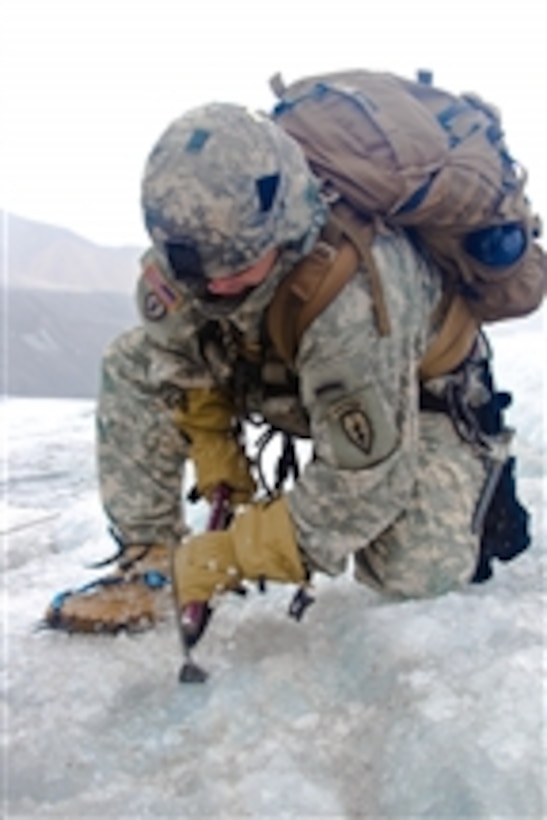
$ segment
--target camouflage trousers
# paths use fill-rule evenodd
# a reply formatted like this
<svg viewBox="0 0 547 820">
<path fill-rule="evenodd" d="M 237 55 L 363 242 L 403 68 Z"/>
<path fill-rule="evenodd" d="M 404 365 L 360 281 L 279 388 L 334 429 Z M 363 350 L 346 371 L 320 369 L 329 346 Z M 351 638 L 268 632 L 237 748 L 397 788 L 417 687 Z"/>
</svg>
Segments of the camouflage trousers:
<svg viewBox="0 0 547 820">
<path fill-rule="evenodd" d="M 365 548 L 355 551 L 354 578 L 394 598 L 419 598 L 439 595 L 466 585 L 474 573 L 479 553 L 479 536 L 470 530 L 475 507 L 485 480 L 485 471 L 475 452 L 458 437 L 450 420 L 446 415 L 437 413 L 420 413 L 419 469 L 407 507 L 394 522 Z"/>
</svg>

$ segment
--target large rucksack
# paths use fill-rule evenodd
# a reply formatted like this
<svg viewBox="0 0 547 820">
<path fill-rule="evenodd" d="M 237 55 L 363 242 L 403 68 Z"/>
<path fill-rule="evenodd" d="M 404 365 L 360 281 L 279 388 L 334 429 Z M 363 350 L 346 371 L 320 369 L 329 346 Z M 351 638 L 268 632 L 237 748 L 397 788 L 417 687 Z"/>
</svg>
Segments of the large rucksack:
<svg viewBox="0 0 547 820">
<path fill-rule="evenodd" d="M 448 398 L 428 396 L 427 380 L 459 367 L 473 347 L 481 322 L 526 315 L 540 305 L 546 288 L 547 260 L 538 242 L 540 226 L 524 194 L 526 176 L 507 152 L 498 112 L 473 96 L 454 97 L 425 83 L 410 82 L 388 74 L 354 71 L 303 80 L 285 89 L 278 77 L 271 84 L 281 100 L 273 114 L 275 120 L 302 145 L 312 169 L 323 182 L 325 193 L 332 206 L 329 220 L 317 245 L 281 282 L 267 311 L 267 334 L 278 356 L 292 367 L 303 332 L 358 270 L 368 275 L 380 333 L 389 333 L 389 318 L 371 248 L 375 233 L 382 222 L 407 229 L 444 272 L 445 296 L 435 323 L 436 331 L 419 367 L 421 408 L 448 413 L 465 439 L 506 433 L 502 412 L 511 395 L 495 391 L 487 360 L 483 364 L 482 381 L 490 400 L 458 419 L 459 407 Z M 509 561 L 529 546 L 528 515 L 516 496 L 513 457 L 504 461 L 499 452 L 490 461 L 489 473 L 474 513 L 472 527 L 480 536 L 480 556 L 472 581 L 481 582 L 492 576 L 491 559 Z M 291 448 L 286 436 L 282 464 L 291 464 Z"/>
<path fill-rule="evenodd" d="M 547 284 L 547 257 L 537 241 L 540 235 L 540 220 L 533 214 L 524 191 L 526 174 L 508 153 L 498 112 L 474 95 L 455 96 L 432 86 L 430 82 L 412 82 L 391 74 L 358 70 L 308 78 L 285 87 L 278 74 L 270 83 L 279 100 L 272 115 L 276 122 L 300 143 L 313 170 L 322 181 L 325 195 L 349 227 L 346 233 L 359 246 L 359 227 L 365 237 L 368 224 L 376 219 L 411 230 L 414 237 L 440 266 L 452 297 L 456 297 L 476 323 L 526 315 L 540 306 Z M 389 333 L 389 319 L 382 304 L 378 311 L 380 333 Z M 381 288 L 377 280 L 373 289 L 376 302 L 381 301 Z"/>
</svg>

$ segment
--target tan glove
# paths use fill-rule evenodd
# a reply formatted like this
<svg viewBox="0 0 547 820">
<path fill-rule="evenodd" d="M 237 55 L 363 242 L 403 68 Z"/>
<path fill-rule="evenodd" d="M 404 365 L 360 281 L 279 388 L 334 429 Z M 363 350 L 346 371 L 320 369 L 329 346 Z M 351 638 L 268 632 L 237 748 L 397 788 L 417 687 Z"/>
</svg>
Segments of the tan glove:
<svg viewBox="0 0 547 820">
<path fill-rule="evenodd" d="M 305 580 L 306 574 L 300 553 L 295 540 L 294 530 L 284 498 L 280 498 L 272 502 L 255 503 L 236 516 L 229 529 L 224 531 L 209 531 L 192 538 L 178 549 L 175 554 L 173 581 L 176 585 L 178 601 L 183 606 L 191 602 L 207 602 L 217 593 L 236 589 L 243 579 L 256 580 L 263 578 L 274 581 L 299 583 Z"/>
<path fill-rule="evenodd" d="M 187 390 L 185 406 L 177 408 L 175 412 L 175 423 L 190 440 L 190 456 L 195 465 L 197 488 L 200 494 L 210 501 L 215 489 L 221 484 L 226 484 L 232 490 L 231 499 L 234 504 L 246 503 L 252 499 L 256 490 L 256 486 L 251 474 L 249 462 L 234 432 L 234 411 L 226 393 L 216 388 L 196 388 Z"/>
</svg>

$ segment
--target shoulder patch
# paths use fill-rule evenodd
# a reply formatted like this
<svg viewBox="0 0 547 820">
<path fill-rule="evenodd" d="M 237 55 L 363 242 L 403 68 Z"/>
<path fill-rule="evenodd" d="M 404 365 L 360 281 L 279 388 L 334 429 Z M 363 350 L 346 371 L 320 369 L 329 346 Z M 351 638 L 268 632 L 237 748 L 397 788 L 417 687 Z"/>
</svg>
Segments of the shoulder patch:
<svg viewBox="0 0 547 820">
<path fill-rule="evenodd" d="M 144 309 L 146 317 L 156 321 L 168 312 L 175 312 L 183 304 L 183 298 L 164 275 L 156 264 L 149 262 L 143 270 L 142 278 L 144 283 L 147 287 L 148 292 L 144 299 Z"/>
<path fill-rule="evenodd" d="M 143 311 L 145 318 L 151 321 L 159 321 L 167 314 L 167 310 L 164 304 L 159 299 L 154 291 L 148 291 L 144 297 L 143 302 Z"/>
<path fill-rule="evenodd" d="M 316 393 L 317 408 L 323 420 L 325 437 L 333 464 L 342 469 L 354 470 L 367 469 L 388 458 L 397 446 L 399 435 L 392 414 L 374 385 L 367 385 L 358 390 L 344 394 L 339 386 L 322 385 Z"/>
<path fill-rule="evenodd" d="M 341 412 L 339 419 L 341 426 L 345 434 L 351 443 L 365 453 L 369 455 L 372 449 L 374 431 L 370 420 L 364 411 L 359 407 L 353 407 Z"/>
</svg>

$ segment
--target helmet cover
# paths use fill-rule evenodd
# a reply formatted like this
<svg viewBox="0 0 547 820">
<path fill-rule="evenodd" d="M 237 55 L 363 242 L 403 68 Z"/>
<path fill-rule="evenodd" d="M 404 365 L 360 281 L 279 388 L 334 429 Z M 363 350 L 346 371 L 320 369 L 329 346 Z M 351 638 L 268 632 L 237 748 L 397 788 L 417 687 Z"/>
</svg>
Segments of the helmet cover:
<svg viewBox="0 0 547 820">
<path fill-rule="evenodd" d="M 142 185 L 142 205 L 146 227 L 155 246 L 165 254 L 177 279 L 187 283 L 198 279 L 204 281 L 240 272 L 252 266 L 271 249 L 290 246 L 324 223 L 326 209 L 319 197 L 320 182 L 313 175 L 298 143 L 265 115 L 232 103 L 212 103 L 189 111 L 174 121 L 159 138 L 146 163 Z"/>
</svg>

